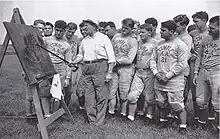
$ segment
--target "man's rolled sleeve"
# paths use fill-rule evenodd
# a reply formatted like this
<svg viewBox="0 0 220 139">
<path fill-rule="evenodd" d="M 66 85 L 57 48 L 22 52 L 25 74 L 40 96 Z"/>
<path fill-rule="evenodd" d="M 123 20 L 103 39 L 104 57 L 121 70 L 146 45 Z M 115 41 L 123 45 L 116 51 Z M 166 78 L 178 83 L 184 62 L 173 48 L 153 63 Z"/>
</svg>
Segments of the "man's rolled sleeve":
<svg viewBox="0 0 220 139">
<path fill-rule="evenodd" d="M 78 51 L 78 53 L 76 57 L 80 58 L 78 59 L 83 59 L 84 55 L 83 46 L 82 42 L 79 46 Z"/>
<path fill-rule="evenodd" d="M 115 63 L 116 62 L 113 48 L 111 41 L 107 38 L 105 40 L 105 47 L 108 60 L 108 63 Z"/>
</svg>

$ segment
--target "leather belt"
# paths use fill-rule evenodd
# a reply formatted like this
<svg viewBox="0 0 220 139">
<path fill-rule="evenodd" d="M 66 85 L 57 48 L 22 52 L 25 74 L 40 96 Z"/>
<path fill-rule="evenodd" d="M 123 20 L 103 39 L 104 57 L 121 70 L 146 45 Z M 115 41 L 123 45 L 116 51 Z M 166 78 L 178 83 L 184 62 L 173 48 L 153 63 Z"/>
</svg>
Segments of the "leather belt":
<svg viewBox="0 0 220 139">
<path fill-rule="evenodd" d="M 64 62 L 62 60 L 61 62 L 53 63 L 54 64 L 60 64 Z"/>
<path fill-rule="evenodd" d="M 105 59 L 95 59 L 97 60 L 88 61 L 84 61 L 85 65 L 86 64 L 99 63 L 99 62 L 108 61 Z"/>
</svg>

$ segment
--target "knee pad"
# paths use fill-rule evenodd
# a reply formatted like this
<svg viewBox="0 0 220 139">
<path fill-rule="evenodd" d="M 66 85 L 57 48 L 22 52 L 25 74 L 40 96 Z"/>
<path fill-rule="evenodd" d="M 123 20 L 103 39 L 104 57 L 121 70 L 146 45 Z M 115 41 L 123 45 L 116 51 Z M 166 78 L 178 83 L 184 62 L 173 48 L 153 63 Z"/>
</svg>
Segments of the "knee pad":
<svg viewBox="0 0 220 139">
<path fill-rule="evenodd" d="M 136 96 L 132 95 L 128 95 L 127 100 L 131 103 L 137 103 L 138 98 Z"/>
<path fill-rule="evenodd" d="M 173 108 L 171 109 L 177 112 L 180 112 L 184 110 L 182 109 L 185 109 L 184 103 L 172 102 L 174 103 L 170 103 L 170 107 Z"/>
</svg>

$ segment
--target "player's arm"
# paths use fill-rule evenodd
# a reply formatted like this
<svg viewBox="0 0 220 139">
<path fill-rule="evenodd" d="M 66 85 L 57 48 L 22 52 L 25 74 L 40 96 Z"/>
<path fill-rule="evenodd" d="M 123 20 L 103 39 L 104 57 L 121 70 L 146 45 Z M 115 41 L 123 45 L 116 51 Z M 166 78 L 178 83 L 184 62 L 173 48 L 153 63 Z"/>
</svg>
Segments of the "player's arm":
<svg viewBox="0 0 220 139">
<path fill-rule="evenodd" d="M 150 68 L 154 75 L 156 75 L 158 73 L 157 64 L 157 58 L 158 60 L 157 54 L 157 50 L 156 49 L 158 48 L 154 47 L 150 60 Z"/>
<path fill-rule="evenodd" d="M 73 60 L 71 64 L 74 64 L 72 65 L 77 64 L 83 60 L 84 51 L 83 48 L 84 43 L 83 45 L 82 41 L 78 49 L 78 53 L 74 60 Z"/>
<path fill-rule="evenodd" d="M 105 40 L 105 47 L 108 60 L 108 63 L 109 67 L 108 72 L 111 73 L 114 66 L 115 66 L 116 62 L 113 48 L 111 41 L 106 37 Z"/>
<path fill-rule="evenodd" d="M 112 72 L 114 65 L 115 67 L 116 62 L 113 48 L 111 41 L 106 37 L 105 40 L 105 47 L 108 60 L 108 71 L 106 77 L 106 79 L 105 79 L 107 82 L 111 80 L 112 78 Z"/>
<path fill-rule="evenodd" d="M 117 60 L 117 62 L 119 65 L 128 64 L 132 64 L 133 61 L 137 53 L 138 45 L 138 43 L 136 39 L 134 38 L 132 38 L 130 42 L 130 47 L 131 47 L 127 56 L 128 57 L 123 57 Z"/>
<path fill-rule="evenodd" d="M 198 52 L 198 55 L 195 62 L 194 73 L 197 74 L 198 74 L 199 69 L 202 57 L 203 57 L 203 45 L 202 44 L 204 43 L 201 42 Z"/>
<path fill-rule="evenodd" d="M 180 74 L 187 66 L 187 60 L 188 56 L 187 51 L 187 47 L 185 43 L 182 43 L 178 45 L 177 50 L 178 51 L 177 54 L 177 62 L 174 66 L 174 68 L 173 66 L 167 74 L 166 72 L 166 77 L 169 79 L 176 75 Z"/>
</svg>

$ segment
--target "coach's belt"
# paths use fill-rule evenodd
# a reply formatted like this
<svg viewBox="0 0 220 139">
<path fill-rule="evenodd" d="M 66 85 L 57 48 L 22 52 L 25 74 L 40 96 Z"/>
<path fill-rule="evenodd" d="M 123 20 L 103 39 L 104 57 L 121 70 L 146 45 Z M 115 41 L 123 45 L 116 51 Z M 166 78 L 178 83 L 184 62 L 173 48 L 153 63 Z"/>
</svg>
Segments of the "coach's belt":
<svg viewBox="0 0 220 139">
<path fill-rule="evenodd" d="M 54 64 L 60 64 L 64 62 L 62 60 L 61 62 L 53 63 Z"/>
<path fill-rule="evenodd" d="M 86 64 L 99 63 L 99 62 L 108 61 L 105 59 L 95 59 L 97 60 L 88 61 L 84 61 L 85 65 Z"/>
</svg>

